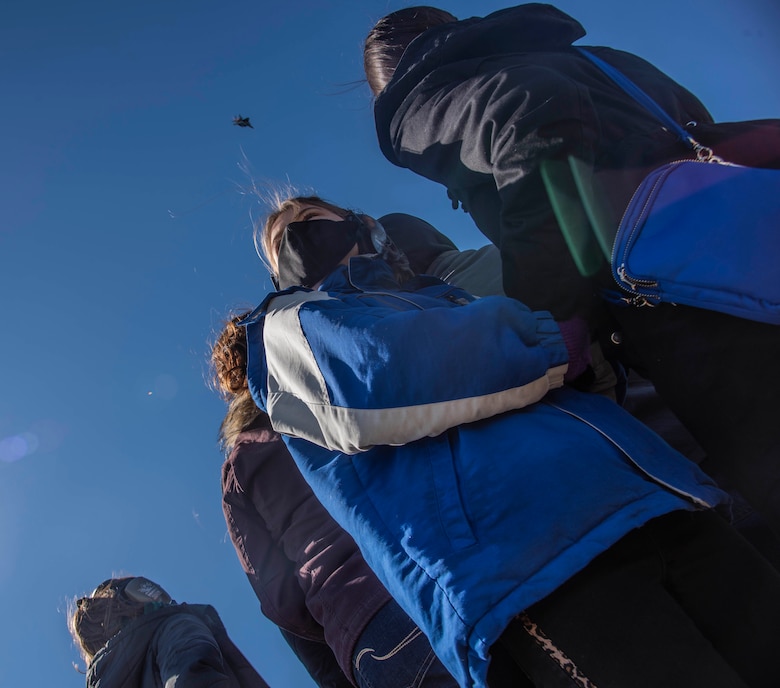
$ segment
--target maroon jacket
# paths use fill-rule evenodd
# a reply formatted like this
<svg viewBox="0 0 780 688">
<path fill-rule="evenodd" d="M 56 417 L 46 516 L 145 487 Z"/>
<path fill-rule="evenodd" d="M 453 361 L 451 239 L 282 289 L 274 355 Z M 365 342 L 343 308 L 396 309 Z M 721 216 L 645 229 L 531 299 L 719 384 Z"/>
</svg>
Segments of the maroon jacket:
<svg viewBox="0 0 780 688">
<path fill-rule="evenodd" d="M 346 676 L 353 680 L 351 661 L 356 642 L 368 623 L 391 598 L 365 562 L 354 541 L 333 519 L 316 498 L 298 470 L 280 436 L 272 430 L 266 418 L 262 415 L 250 429 L 242 433 L 225 461 L 222 471 L 223 509 L 230 535 L 244 570 L 260 602 L 263 614 L 282 629 L 304 638 L 328 643 Z"/>
</svg>

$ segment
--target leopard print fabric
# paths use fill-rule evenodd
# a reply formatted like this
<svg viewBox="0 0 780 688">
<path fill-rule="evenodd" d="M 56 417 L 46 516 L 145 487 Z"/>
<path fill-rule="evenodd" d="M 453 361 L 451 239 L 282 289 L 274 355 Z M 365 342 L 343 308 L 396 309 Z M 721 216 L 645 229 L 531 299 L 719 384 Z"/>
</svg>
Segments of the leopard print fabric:
<svg viewBox="0 0 780 688">
<path fill-rule="evenodd" d="M 572 660 L 546 636 L 536 623 L 532 621 L 526 613 L 521 613 L 517 618 L 526 632 L 543 651 L 571 678 L 575 685 L 581 688 L 597 688 L 594 683 L 583 674 Z"/>
</svg>

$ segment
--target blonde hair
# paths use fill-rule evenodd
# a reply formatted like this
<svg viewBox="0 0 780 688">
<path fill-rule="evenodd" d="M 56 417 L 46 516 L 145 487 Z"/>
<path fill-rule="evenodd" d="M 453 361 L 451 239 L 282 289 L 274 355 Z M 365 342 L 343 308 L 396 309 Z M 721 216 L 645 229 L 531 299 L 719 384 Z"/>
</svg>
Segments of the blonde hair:
<svg viewBox="0 0 780 688">
<path fill-rule="evenodd" d="M 131 577 L 109 579 L 100 584 L 91 595 L 76 599 L 69 605 L 68 628 L 85 662 L 89 664 L 97 652 L 130 621 L 144 614 L 144 604 L 130 599 L 118 593 Z"/>
</svg>

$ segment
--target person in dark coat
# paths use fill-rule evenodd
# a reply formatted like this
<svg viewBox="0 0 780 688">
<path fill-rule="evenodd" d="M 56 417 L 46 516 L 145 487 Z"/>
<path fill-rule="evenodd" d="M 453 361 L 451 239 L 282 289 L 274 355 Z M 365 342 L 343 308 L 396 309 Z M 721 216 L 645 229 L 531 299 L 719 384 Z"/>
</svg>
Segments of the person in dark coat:
<svg viewBox="0 0 780 688">
<path fill-rule="evenodd" d="M 230 639 L 215 609 L 209 605 L 176 603 L 159 585 L 143 577 L 108 578 L 88 596 L 78 599 L 68 621 L 71 633 L 88 665 L 86 688 L 267 688 L 267 684 Z"/>
<path fill-rule="evenodd" d="M 226 457 L 222 470 L 222 503 L 228 530 L 243 569 L 261 605 L 262 613 L 277 625 L 302 663 L 320 687 L 398 688 L 402 686 L 426 688 L 455 688 L 456 682 L 436 658 L 428 640 L 391 597 L 364 560 L 352 537 L 343 530 L 323 507 L 301 475 L 279 434 L 272 429 L 268 416 L 256 406 L 248 390 L 246 372 L 246 331 L 237 325 L 240 315 L 227 322 L 210 353 L 215 387 L 229 405 L 220 429 L 220 441 Z"/>
<path fill-rule="evenodd" d="M 741 492 L 772 527 L 780 534 L 780 380 L 780 328 L 703 309 L 665 304 L 652 308 L 609 305 L 601 297 L 601 289 L 615 285 L 605 263 L 587 274 L 570 251 L 553 203 L 560 171 L 576 161 L 600 196 L 607 225 L 616 225 L 636 186 L 650 170 L 672 160 L 693 157 L 691 151 L 572 46 L 586 34 L 579 22 L 551 5 L 531 3 L 460 21 L 442 9 L 413 6 L 381 18 L 365 39 L 364 62 L 368 83 L 375 96 L 374 112 L 380 149 L 389 161 L 444 185 L 455 206 L 460 205 L 501 252 L 504 290 L 532 308 L 549 310 L 562 327 L 576 325 L 586 328 L 585 340 L 599 340 L 606 355 L 647 378 L 708 454 L 707 469 L 728 487 Z M 699 140 L 733 163 L 780 168 L 780 120 L 717 124 L 697 97 L 637 55 L 604 47 L 587 48 L 628 76 Z"/>
</svg>

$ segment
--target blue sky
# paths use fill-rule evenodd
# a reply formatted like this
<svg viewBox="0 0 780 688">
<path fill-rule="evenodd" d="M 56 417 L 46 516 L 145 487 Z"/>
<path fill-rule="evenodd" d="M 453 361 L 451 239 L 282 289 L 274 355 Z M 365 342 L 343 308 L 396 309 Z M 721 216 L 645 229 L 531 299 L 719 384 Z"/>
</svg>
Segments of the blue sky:
<svg viewBox="0 0 780 688">
<path fill-rule="evenodd" d="M 115 573 L 144 575 L 161 582 L 178 601 L 213 603 L 235 641 L 274 688 L 313 686 L 272 625 L 263 618 L 227 537 L 220 505 L 217 429 L 224 406 L 205 386 L 207 343 L 229 308 L 258 303 L 270 284 L 251 242 L 251 220 L 263 211 L 246 191 L 253 185 L 288 182 L 375 215 L 396 211 L 415 213 L 449 233 L 463 249 L 485 243 L 465 215 L 451 211 L 444 189 L 386 163 L 376 147 L 368 88 L 362 82 L 361 43 L 376 18 L 410 3 L 387 0 L 205 1 L 69 2 L 6 0 L 0 9 L 0 299 L 4 324 L 0 345 L 0 685 L 83 686 L 84 678 L 71 667 L 78 658 L 65 626 L 65 603 Z M 720 121 L 779 116 L 780 9 L 775 0 L 663 0 L 633 5 L 620 0 L 563 0 L 557 5 L 580 20 L 589 32 L 583 43 L 612 45 L 645 56 L 696 93 Z M 483 15 L 512 2 L 449 0 L 438 5 L 461 17 Z M 255 129 L 233 127 L 230 120 L 239 114 L 251 117 Z"/>
</svg>

